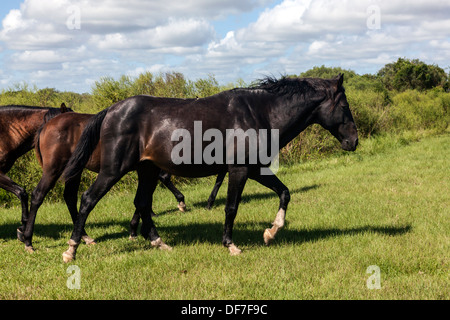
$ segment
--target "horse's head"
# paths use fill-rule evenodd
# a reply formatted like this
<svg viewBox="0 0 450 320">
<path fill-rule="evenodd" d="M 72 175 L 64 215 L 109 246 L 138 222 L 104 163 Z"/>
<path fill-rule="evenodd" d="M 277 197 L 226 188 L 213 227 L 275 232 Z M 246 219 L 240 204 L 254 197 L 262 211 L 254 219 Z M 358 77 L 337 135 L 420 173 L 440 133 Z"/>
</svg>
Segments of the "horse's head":
<svg viewBox="0 0 450 320">
<path fill-rule="evenodd" d="M 60 112 L 63 113 L 69 112 L 73 112 L 74 111 L 70 108 L 66 107 L 65 103 L 63 102 L 60 107 Z"/>
<path fill-rule="evenodd" d="M 71 108 L 67 108 L 64 102 L 63 102 L 60 107 L 61 108 L 49 108 L 47 113 L 44 116 L 44 123 L 48 122 L 51 119 L 63 113 L 69 112 L 73 112 L 73 110 Z"/>
<path fill-rule="evenodd" d="M 329 82 L 329 88 L 327 88 L 327 98 L 319 105 L 317 115 L 316 121 L 326 129 L 334 136 L 336 137 L 341 144 L 342 149 L 349 151 L 355 151 L 358 143 L 358 135 L 356 126 L 346 98 L 345 91 L 342 85 L 343 83 L 343 75 L 339 75 L 338 77 L 325 81 Z"/>
</svg>

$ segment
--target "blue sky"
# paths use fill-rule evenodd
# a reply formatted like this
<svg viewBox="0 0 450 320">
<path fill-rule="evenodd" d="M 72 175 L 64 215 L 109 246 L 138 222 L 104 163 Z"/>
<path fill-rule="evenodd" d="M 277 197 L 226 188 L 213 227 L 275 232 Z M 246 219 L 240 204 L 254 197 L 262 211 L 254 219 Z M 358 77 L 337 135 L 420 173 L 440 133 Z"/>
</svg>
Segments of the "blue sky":
<svg viewBox="0 0 450 320">
<path fill-rule="evenodd" d="M 449 69 L 450 63 L 450 5 L 447 0 L 417 0 L 411 1 L 381 0 L 352 0 L 340 1 L 318 0 L 167 0 L 163 1 L 133 0 L 126 1 L 112 0 L 7 0 L 0 3 L 0 89 L 7 89 L 24 82 L 39 88 L 51 87 L 63 91 L 90 92 L 93 83 L 104 76 L 117 78 L 123 75 L 135 76 L 146 71 L 156 73 L 174 71 L 181 72 L 191 80 L 214 75 L 219 82 L 224 84 L 242 79 L 248 83 L 267 74 L 298 74 L 315 66 L 325 65 L 354 70 L 358 73 L 375 73 L 387 63 L 394 61 L 399 57 L 414 58 Z"/>
<path fill-rule="evenodd" d="M 12 8 L 13 9 L 17 9 L 20 7 L 20 3 L 23 1 L 17 0 L 4 0 L 6 1 L 2 1 L 0 5 L 0 15 L 2 18 L 6 16 Z"/>
</svg>

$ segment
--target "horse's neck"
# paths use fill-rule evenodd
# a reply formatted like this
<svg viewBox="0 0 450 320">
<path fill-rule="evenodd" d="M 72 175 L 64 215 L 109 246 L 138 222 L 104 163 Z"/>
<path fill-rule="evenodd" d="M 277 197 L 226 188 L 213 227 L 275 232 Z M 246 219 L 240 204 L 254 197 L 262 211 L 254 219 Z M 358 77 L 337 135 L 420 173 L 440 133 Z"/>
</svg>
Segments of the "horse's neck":
<svg viewBox="0 0 450 320">
<path fill-rule="evenodd" d="M 319 103 L 296 97 L 289 98 L 285 97 L 277 97 L 272 103 L 269 113 L 269 117 L 272 129 L 279 129 L 280 144 L 280 148 L 284 146 L 314 122 L 314 111 L 319 104 Z"/>
<path fill-rule="evenodd" d="M 42 110 L 36 110 L 32 112 L 28 112 L 22 113 L 21 117 L 13 119 L 11 119 L 10 123 L 11 129 L 15 134 L 19 136 L 24 140 L 32 139 L 42 124 L 43 126 L 45 114 L 49 111 L 42 108 Z"/>
</svg>

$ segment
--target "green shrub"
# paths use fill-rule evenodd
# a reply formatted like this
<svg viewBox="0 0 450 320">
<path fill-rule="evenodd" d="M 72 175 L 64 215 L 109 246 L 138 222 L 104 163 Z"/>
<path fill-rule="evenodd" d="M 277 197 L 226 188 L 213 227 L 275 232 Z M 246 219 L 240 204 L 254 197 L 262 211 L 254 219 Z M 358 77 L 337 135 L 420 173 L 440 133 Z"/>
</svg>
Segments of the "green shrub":
<svg viewBox="0 0 450 320">
<path fill-rule="evenodd" d="M 359 135 L 363 138 L 378 134 L 381 132 L 386 131 L 388 126 L 387 111 L 389 107 L 386 103 L 384 93 L 366 89 L 364 90 L 352 90 L 348 89 L 346 92 L 348 102 L 352 111 L 353 116 L 359 132 Z"/>
<path fill-rule="evenodd" d="M 449 122 L 448 104 L 450 100 L 448 93 L 442 92 L 419 92 L 415 90 L 408 90 L 394 96 L 392 105 L 389 111 L 389 115 L 392 122 L 392 132 L 399 132 L 405 130 L 411 130 L 434 129 L 441 132 L 447 129 Z"/>
<path fill-rule="evenodd" d="M 448 89 L 448 76 L 443 69 L 436 65 L 429 65 L 417 59 L 410 60 L 410 59 L 399 58 L 396 62 L 390 63 L 384 66 L 378 73 L 378 75 L 388 90 L 393 90 L 402 91 L 414 89 L 421 90 L 428 90 L 440 86 Z"/>
<path fill-rule="evenodd" d="M 110 77 L 103 77 L 98 81 L 95 82 L 92 89 L 92 93 L 95 109 L 93 113 L 96 113 L 112 105 L 133 95 L 132 91 L 131 93 L 132 83 L 130 77 L 126 76 L 122 76 L 118 81 Z"/>
</svg>

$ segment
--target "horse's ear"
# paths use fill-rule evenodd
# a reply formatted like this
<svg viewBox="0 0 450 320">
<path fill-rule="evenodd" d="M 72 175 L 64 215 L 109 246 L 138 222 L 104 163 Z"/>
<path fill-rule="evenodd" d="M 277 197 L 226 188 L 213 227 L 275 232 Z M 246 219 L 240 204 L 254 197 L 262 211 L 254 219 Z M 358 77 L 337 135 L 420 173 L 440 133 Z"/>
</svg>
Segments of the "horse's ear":
<svg viewBox="0 0 450 320">
<path fill-rule="evenodd" d="M 339 74 L 338 83 L 338 88 L 342 87 L 344 79 L 344 74 Z"/>
<path fill-rule="evenodd" d="M 62 114 L 63 113 L 68 112 L 68 110 L 64 102 L 61 104 L 60 110 Z"/>
<path fill-rule="evenodd" d="M 336 81 L 336 90 L 338 90 L 342 87 L 344 79 L 344 75 L 340 73 L 335 79 Z"/>
</svg>

